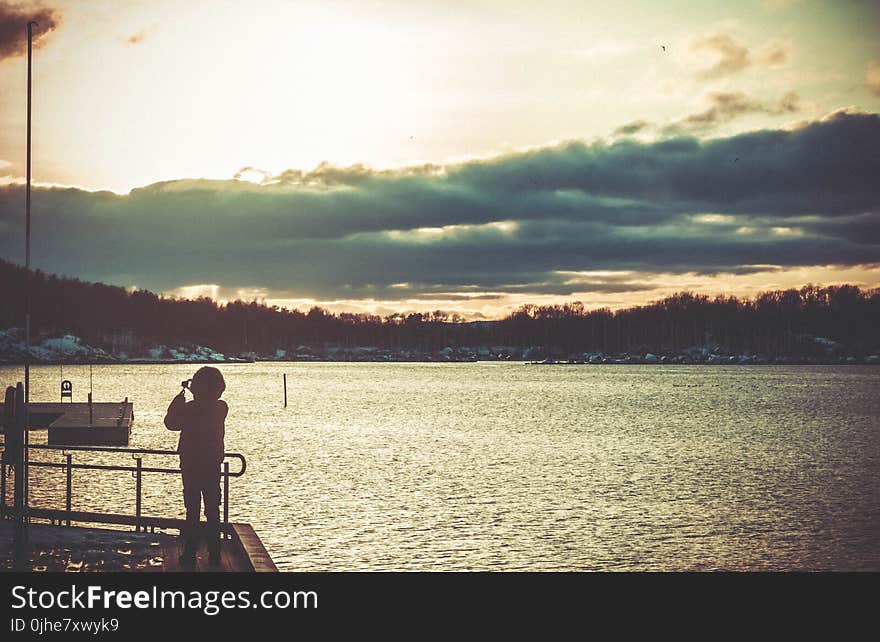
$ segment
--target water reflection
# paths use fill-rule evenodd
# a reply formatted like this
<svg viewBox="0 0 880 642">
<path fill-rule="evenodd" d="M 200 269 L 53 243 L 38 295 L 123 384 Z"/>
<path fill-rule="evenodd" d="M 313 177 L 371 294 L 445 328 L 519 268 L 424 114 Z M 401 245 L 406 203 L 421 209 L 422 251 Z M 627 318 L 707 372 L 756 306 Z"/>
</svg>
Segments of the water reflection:
<svg viewBox="0 0 880 642">
<path fill-rule="evenodd" d="M 280 568 L 287 570 L 441 569 L 510 570 L 880 569 L 880 505 L 877 488 L 880 416 L 880 369 L 868 367 L 743 367 L 655 366 L 551 367 L 504 363 L 445 364 L 261 364 L 221 365 L 228 387 L 227 449 L 247 455 L 248 474 L 232 482 L 230 518 L 254 524 Z M 95 366 L 93 386 L 96 400 L 135 400 L 133 447 L 175 448 L 176 436 L 161 425 L 166 405 L 195 366 Z M 134 511 L 134 480 L 126 474 L 76 471 L 74 509 Z M 179 477 L 154 474 L 145 481 L 144 513 L 180 517 L 183 513 Z M 40 470 L 31 483 L 34 505 L 63 506 L 63 471 Z M 61 385 L 57 366 L 32 369 L 33 400 L 56 400 Z M 75 400 L 83 401 L 89 385 L 88 367 L 65 366 L 63 374 L 74 382 Z M 0 383 L 7 385 L 21 378 L 21 368 L 0 368 Z M 282 372 L 288 373 L 289 406 L 283 409 Z M 105 455 L 118 464 L 125 456 Z"/>
</svg>

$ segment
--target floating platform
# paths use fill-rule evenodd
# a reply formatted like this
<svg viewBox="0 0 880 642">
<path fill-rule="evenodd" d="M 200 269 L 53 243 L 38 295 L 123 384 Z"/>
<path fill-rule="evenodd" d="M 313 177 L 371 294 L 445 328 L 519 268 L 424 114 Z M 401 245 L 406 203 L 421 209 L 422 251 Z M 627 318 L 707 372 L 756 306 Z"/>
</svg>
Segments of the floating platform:
<svg viewBox="0 0 880 642">
<path fill-rule="evenodd" d="M 128 446 L 134 416 L 133 404 L 126 398 L 124 402 L 62 403 L 30 402 L 30 423 L 29 430 L 48 430 L 48 445 L 87 445 Z M 4 405 L 0 402 L 0 414 Z"/>
</svg>

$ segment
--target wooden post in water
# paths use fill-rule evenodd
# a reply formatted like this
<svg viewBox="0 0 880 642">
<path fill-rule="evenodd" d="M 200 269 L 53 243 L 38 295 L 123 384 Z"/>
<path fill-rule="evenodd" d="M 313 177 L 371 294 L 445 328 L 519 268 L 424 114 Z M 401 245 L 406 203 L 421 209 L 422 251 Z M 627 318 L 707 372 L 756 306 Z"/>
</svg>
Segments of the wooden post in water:
<svg viewBox="0 0 880 642">
<path fill-rule="evenodd" d="M 283 376 L 284 399 L 284 406 L 286 409 L 287 405 L 287 380 L 286 373 L 284 373 Z"/>
<path fill-rule="evenodd" d="M 88 394 L 89 422 L 89 426 L 91 426 L 93 422 L 93 411 L 92 394 L 90 391 Z"/>
</svg>

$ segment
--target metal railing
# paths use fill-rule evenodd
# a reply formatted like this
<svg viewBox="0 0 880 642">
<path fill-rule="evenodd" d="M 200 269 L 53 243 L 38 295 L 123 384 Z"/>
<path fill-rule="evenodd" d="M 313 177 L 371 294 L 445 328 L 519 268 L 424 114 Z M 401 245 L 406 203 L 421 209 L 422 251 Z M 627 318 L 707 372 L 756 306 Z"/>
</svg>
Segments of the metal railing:
<svg viewBox="0 0 880 642">
<path fill-rule="evenodd" d="M 159 528 L 182 528 L 186 520 L 142 515 L 143 477 L 145 473 L 170 474 L 181 474 L 180 468 L 149 467 L 143 465 L 143 455 L 176 456 L 180 454 L 175 450 L 166 450 L 88 446 L 61 446 L 32 444 L 27 447 L 32 450 L 60 451 L 65 458 L 65 462 L 37 461 L 30 459 L 30 467 L 64 469 L 66 473 L 65 506 L 64 510 L 33 507 L 29 507 L 27 511 L 30 517 L 44 518 L 71 526 L 71 521 L 134 525 L 136 531 Z M 112 513 L 72 511 L 73 490 L 73 470 L 130 471 L 135 480 L 135 515 Z M 238 453 L 225 453 L 220 475 L 223 483 L 222 501 L 223 506 L 222 532 L 229 532 L 229 479 L 235 477 L 241 477 L 247 469 L 246 457 Z M 88 463 L 74 463 L 73 456 L 77 452 L 101 452 L 130 454 L 135 463 L 131 465 L 119 465 Z M 0 518 L 12 513 L 12 507 L 6 504 L 7 465 L 2 465 L 0 475 Z M 229 460 L 238 460 L 241 465 L 239 470 L 231 472 Z"/>
</svg>

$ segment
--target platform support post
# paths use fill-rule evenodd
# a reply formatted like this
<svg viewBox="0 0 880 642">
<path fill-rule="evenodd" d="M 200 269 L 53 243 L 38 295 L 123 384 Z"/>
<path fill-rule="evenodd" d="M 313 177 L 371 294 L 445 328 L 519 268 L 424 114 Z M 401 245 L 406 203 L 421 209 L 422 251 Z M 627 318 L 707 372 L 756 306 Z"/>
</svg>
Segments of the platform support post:
<svg viewBox="0 0 880 642">
<path fill-rule="evenodd" d="M 136 532 L 141 531 L 142 496 L 142 458 L 138 457 L 136 460 L 137 471 L 136 469 Z"/>
<path fill-rule="evenodd" d="M 66 456 L 66 514 L 67 512 L 66 524 L 69 528 L 71 525 L 71 519 L 70 517 L 72 505 L 72 454 L 68 453 Z"/>
<path fill-rule="evenodd" d="M 223 467 L 224 486 L 223 491 L 224 515 L 224 526 L 228 528 L 225 529 L 228 530 L 229 516 L 229 462 L 224 460 Z"/>
</svg>

